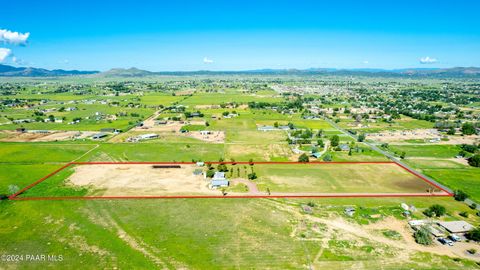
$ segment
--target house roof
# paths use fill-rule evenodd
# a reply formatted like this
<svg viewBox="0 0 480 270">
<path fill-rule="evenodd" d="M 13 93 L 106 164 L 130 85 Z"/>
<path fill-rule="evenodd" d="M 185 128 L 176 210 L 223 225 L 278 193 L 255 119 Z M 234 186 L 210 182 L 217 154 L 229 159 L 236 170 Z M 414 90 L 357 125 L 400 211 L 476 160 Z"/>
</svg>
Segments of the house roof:
<svg viewBox="0 0 480 270">
<path fill-rule="evenodd" d="M 340 144 L 339 147 L 340 149 L 344 150 L 348 150 L 351 148 L 346 144 Z"/>
<path fill-rule="evenodd" d="M 474 227 L 474 226 L 465 221 L 449 221 L 447 222 L 438 222 L 439 225 L 443 227 L 451 233 L 460 233 L 467 232 L 475 228 Z"/>
<path fill-rule="evenodd" d="M 214 177 L 213 175 L 213 179 L 225 179 L 225 172 L 215 172 Z"/>
<path fill-rule="evenodd" d="M 229 181 L 227 180 L 212 180 L 211 183 L 212 186 L 227 186 L 229 185 Z"/>
</svg>

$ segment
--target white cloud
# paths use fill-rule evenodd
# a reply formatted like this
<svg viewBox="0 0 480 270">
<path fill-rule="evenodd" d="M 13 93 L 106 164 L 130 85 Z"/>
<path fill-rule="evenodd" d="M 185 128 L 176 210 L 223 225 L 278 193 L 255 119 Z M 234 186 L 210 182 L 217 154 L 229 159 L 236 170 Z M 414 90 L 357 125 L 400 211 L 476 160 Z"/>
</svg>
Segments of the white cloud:
<svg viewBox="0 0 480 270">
<path fill-rule="evenodd" d="M 432 58 L 428 56 L 420 58 L 419 62 L 422 64 L 432 64 L 437 62 L 437 59 L 436 58 Z"/>
<path fill-rule="evenodd" d="M 9 30 L 5 29 L 0 29 L 0 42 L 17 45 L 22 45 L 26 43 L 28 38 L 29 38 L 30 33 L 29 32 L 25 33 L 13 32 Z"/>
<path fill-rule="evenodd" d="M 215 62 L 213 60 L 206 57 L 204 57 L 203 61 L 205 64 L 209 64 Z"/>
<path fill-rule="evenodd" d="M 11 54 L 11 50 L 7 48 L 0 48 L 0 62 L 2 62 Z"/>
<path fill-rule="evenodd" d="M 369 62 L 370 61 L 367 60 L 363 61 L 363 64 L 369 64 Z"/>
</svg>

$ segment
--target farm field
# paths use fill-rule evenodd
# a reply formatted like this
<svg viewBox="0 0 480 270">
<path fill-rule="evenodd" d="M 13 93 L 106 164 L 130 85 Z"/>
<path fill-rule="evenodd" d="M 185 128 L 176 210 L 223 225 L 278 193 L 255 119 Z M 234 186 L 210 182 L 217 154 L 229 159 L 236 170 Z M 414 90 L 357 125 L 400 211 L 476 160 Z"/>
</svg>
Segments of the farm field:
<svg viewBox="0 0 480 270">
<path fill-rule="evenodd" d="M 0 112 L 0 194 L 11 195 L 71 162 L 216 162 L 212 166 L 182 165 L 182 169 L 153 169 L 151 164 L 71 165 L 12 199 L 0 200 L 0 238 L 6 242 L 0 249 L 1 255 L 21 249 L 26 253 L 62 255 L 62 261 L 37 263 L 37 267 L 95 268 L 234 269 L 254 268 L 277 269 L 357 268 L 362 269 L 476 269 L 480 255 L 467 253 L 466 249 L 479 248 L 476 242 L 463 242 L 451 247 L 434 242 L 426 247 L 416 243 L 407 220 L 427 219 L 426 210 L 436 204 L 446 207 L 446 214 L 434 219 L 446 221 L 467 221 L 475 227 L 480 225 L 478 211 L 438 190 L 417 176 L 395 164 L 387 156 L 371 147 L 371 142 L 353 138 L 331 124 L 336 119 L 329 113 L 312 114 L 309 105 L 324 109 L 354 107 L 356 102 L 344 103 L 341 98 L 320 94 L 297 96 L 284 95 L 274 90 L 244 90 L 251 84 L 221 87 L 219 81 L 208 82 L 200 78 L 166 78 L 133 80 L 117 95 L 110 88 L 120 82 L 95 80 L 94 90 L 103 95 L 52 93 L 58 86 L 44 86 L 41 99 L 35 93 L 36 85 L 15 96 L 21 101 L 17 106 L 4 105 Z M 465 190 L 473 201 L 480 201 L 478 170 L 468 165 L 466 159 L 455 158 L 463 148 L 461 144 L 429 144 L 410 141 L 383 145 L 379 142 L 372 142 L 415 170 L 454 190 Z M 341 113 L 340 127 L 357 130 L 357 136 L 363 132 L 391 130 L 431 129 L 434 123 L 403 116 L 392 123 L 379 122 L 359 129 L 343 124 L 355 122 L 353 114 Z M 228 187 L 210 188 L 211 178 L 193 173 L 199 169 L 204 173 L 220 170 L 218 163 L 223 163 Z M 212 196 L 216 198 L 174 199 L 105 199 L 106 196 Z M 31 264 L 24 262 L 6 262 L 6 269 L 28 268 Z M 297 162 L 306 156 L 308 161 L 298 164 L 261 164 L 255 162 Z M 27 123 L 12 123 L 17 120 L 37 117 L 45 120 Z M 324 196 L 350 196 L 367 195 L 371 198 L 328 198 Z M 414 207 L 407 218 L 402 203 Z M 54 119 L 67 118 L 64 122 L 49 122 L 52 114 Z M 93 134 L 106 133 L 105 137 L 93 139 Z M 77 124 L 67 124 L 74 118 L 82 118 Z M 351 216 L 345 212 L 349 207 L 356 210 Z M 324 198 L 290 198 L 304 195 Z M 237 198 L 242 196 L 269 197 L 265 198 Z M 15 100 L 10 96 L 2 96 L 4 100 Z M 60 199 L 51 202 L 43 197 Z M 32 133 L 38 129 L 49 133 Z M 294 85 L 301 83 L 292 81 L 285 84 Z M 280 84 L 275 80 L 266 85 Z"/>
<path fill-rule="evenodd" d="M 421 209 L 432 203 L 448 205 L 452 216 L 456 216 L 457 211 L 470 211 L 467 207 L 457 203 L 452 204 L 449 198 L 437 198 L 427 203 L 424 199 L 406 199 L 369 199 L 311 200 L 315 205 L 313 214 L 304 214 L 300 207 L 309 201 L 301 200 L 239 199 L 225 200 L 212 199 L 196 200 L 168 200 L 160 202 L 144 200 L 118 201 L 46 201 L 8 202 L 3 204 L 0 235 L 5 241 L 1 251 L 8 251 L 21 246 L 27 254 L 41 252 L 62 254 L 64 259 L 60 262 L 41 263 L 37 265 L 54 267 L 69 266 L 84 268 L 110 267 L 175 268 L 179 267 L 221 269 L 231 267 L 233 260 L 238 268 L 248 267 L 303 268 L 307 265 L 314 267 L 360 267 L 364 269 L 392 268 L 399 269 L 421 268 L 426 266 L 425 260 L 429 261 L 428 266 L 438 269 L 450 269 L 455 268 L 474 269 L 476 264 L 467 259 L 453 260 L 450 256 L 459 256 L 442 246 L 436 246 L 429 249 L 411 248 L 413 238 L 390 239 L 381 233 L 382 229 L 398 230 L 401 234 L 408 231 L 398 224 L 406 221 L 401 216 L 401 209 L 397 206 L 402 202 L 414 205 Z M 363 206 L 362 214 L 351 218 L 342 215 L 343 205 Z M 19 264 L 7 263 L 6 266 L 27 267 L 29 262 L 20 262 Z M 38 225 L 35 230 L 31 230 L 32 224 Z M 333 239 L 328 241 L 321 241 L 326 237 Z M 399 217 L 391 219 L 391 215 Z"/>
<path fill-rule="evenodd" d="M 46 197 L 54 197 L 68 189 L 72 189 L 73 194 L 103 196 L 199 196 L 203 195 L 216 196 L 237 196 L 241 195 L 262 196 L 300 196 L 309 195 L 314 196 L 354 194 L 426 194 L 433 192 L 443 196 L 447 194 L 404 169 L 394 163 L 346 163 L 288 164 L 283 163 L 246 165 L 236 164 L 228 164 L 226 168 L 228 177 L 233 184 L 246 184 L 250 189 L 239 193 L 230 188 L 227 194 L 222 194 L 221 190 L 209 188 L 209 182 L 203 174 L 207 169 L 191 164 L 177 164 L 173 163 L 149 164 L 109 163 L 111 164 L 73 164 L 30 189 L 24 192 L 20 198 L 27 198 L 31 196 Z M 249 181 L 246 177 L 249 172 L 255 172 L 259 178 Z M 58 191 L 54 186 L 58 184 Z"/>
</svg>

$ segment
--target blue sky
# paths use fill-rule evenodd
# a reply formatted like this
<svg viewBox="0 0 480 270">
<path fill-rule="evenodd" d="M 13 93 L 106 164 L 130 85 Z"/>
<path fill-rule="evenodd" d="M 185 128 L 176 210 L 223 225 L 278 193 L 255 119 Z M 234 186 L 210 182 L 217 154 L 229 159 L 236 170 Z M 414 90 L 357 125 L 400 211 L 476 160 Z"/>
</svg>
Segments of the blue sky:
<svg viewBox="0 0 480 270">
<path fill-rule="evenodd" d="M 25 45 L 2 41 L 0 47 L 11 51 L 2 63 L 49 68 L 96 70 L 106 70 L 115 67 L 136 67 L 154 71 L 171 70 L 237 70 L 267 68 L 302 68 L 319 67 L 342 68 L 382 68 L 480 66 L 480 21 L 478 17 L 480 1 L 471 0 L 443 1 L 416 0 L 388 1 L 281 1 L 204 1 L 89 1 L 32 1 L 15 0 L 0 2 L 0 30 L 30 34 Z"/>
</svg>

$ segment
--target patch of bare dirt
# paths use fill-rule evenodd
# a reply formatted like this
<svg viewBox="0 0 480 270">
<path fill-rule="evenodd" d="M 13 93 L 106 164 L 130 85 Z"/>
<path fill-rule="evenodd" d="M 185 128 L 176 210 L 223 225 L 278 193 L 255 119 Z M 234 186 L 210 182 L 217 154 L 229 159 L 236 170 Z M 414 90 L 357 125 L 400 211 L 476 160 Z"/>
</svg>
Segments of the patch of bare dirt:
<svg viewBox="0 0 480 270">
<path fill-rule="evenodd" d="M 0 131 L 2 133 L 2 137 L 0 141 L 7 142 L 40 142 L 63 141 L 77 139 L 82 139 L 87 138 L 91 136 L 97 132 L 90 131 L 55 131 L 41 132 L 43 133 L 38 132 L 30 131 L 22 133 L 14 131 L 9 131 Z"/>
<path fill-rule="evenodd" d="M 77 186 L 89 187 L 105 196 L 148 195 L 163 195 L 186 194 L 193 195 L 197 194 L 216 195 L 221 195 L 220 191 L 216 190 L 211 190 L 208 186 L 209 182 L 201 175 L 193 175 L 194 170 L 198 168 L 194 165 L 181 165 L 181 168 L 153 168 L 152 165 L 142 164 L 111 164 L 106 165 L 83 165 L 75 167 L 75 172 L 68 178 L 67 183 Z"/>
<path fill-rule="evenodd" d="M 183 133 L 182 136 L 184 136 L 193 138 L 207 142 L 214 143 L 224 143 L 225 141 L 225 132 L 223 131 L 211 131 L 207 132 L 199 131 L 189 131 L 191 132 Z"/>
</svg>

